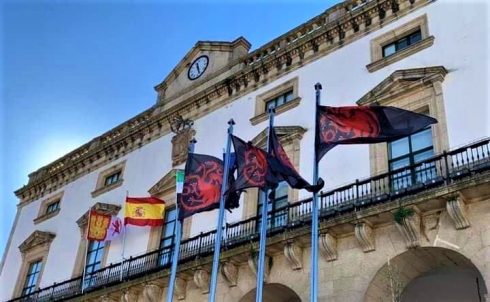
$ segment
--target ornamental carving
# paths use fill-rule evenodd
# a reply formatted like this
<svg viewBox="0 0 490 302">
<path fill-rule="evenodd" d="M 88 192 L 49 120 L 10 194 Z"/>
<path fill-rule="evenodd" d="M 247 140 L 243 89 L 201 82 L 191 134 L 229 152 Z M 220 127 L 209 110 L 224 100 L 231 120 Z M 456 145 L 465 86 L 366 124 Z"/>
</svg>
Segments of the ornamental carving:
<svg viewBox="0 0 490 302">
<path fill-rule="evenodd" d="M 258 267 L 258 258 L 259 254 L 258 252 L 256 253 L 251 253 L 248 257 L 248 265 L 251 270 L 255 276 L 257 275 Z M 264 272 L 264 281 L 267 281 L 272 265 L 272 257 L 265 255 L 265 260 L 264 258 L 265 263 Z"/>
<path fill-rule="evenodd" d="M 355 235 L 360 246 L 364 253 L 369 252 L 376 250 L 375 249 L 375 242 L 372 227 L 368 224 L 366 222 L 362 222 L 355 225 Z"/>
<path fill-rule="evenodd" d="M 209 274 L 206 270 L 202 269 L 197 269 L 194 273 L 194 281 L 195 285 L 199 288 L 202 294 L 206 294 L 209 293 L 209 280 L 210 282 Z"/>
<path fill-rule="evenodd" d="M 320 249 L 328 262 L 336 260 L 338 256 L 337 251 L 337 239 L 329 233 L 325 233 L 320 235 Z"/>
<path fill-rule="evenodd" d="M 288 241 L 284 247 L 284 254 L 286 258 L 290 264 L 292 269 L 294 270 L 298 270 L 302 269 L 303 255 L 303 251 L 302 247 L 295 242 L 293 241 Z"/>
<path fill-rule="evenodd" d="M 35 247 L 43 245 L 50 245 L 51 243 L 54 239 L 56 235 L 53 233 L 49 232 L 45 232 L 36 230 L 19 246 L 20 253 L 24 253 L 29 250 Z"/>
<path fill-rule="evenodd" d="M 146 301 L 151 302 L 155 302 L 160 301 L 162 291 L 161 290 L 160 286 L 154 283 L 149 283 L 145 285 L 143 289 L 143 296 L 145 300 Z"/>
<path fill-rule="evenodd" d="M 395 222 L 396 226 L 403 237 L 405 241 L 407 248 L 415 248 L 420 246 L 420 217 L 419 212 L 415 207 L 413 215 L 408 216 L 402 218 L 400 222 Z"/>
<path fill-rule="evenodd" d="M 237 286 L 238 272 L 238 267 L 233 263 L 229 261 L 224 261 L 221 266 L 221 272 L 223 277 L 226 281 L 228 283 L 229 287 L 232 287 Z"/>
<path fill-rule="evenodd" d="M 192 129 L 193 121 L 189 119 L 183 119 L 180 115 L 175 117 L 169 121 L 171 130 L 175 134 L 172 138 L 172 163 L 174 167 L 185 162 L 187 158 L 189 142 L 193 139 L 196 132 Z"/>
<path fill-rule="evenodd" d="M 454 224 L 456 229 L 461 230 L 459 229 L 464 229 L 470 227 L 470 223 L 466 211 L 465 200 L 461 194 L 455 196 L 451 196 L 447 201 L 446 206 L 447 211 L 452 220 Z"/>
<path fill-rule="evenodd" d="M 179 300 L 184 300 L 186 297 L 186 293 L 187 281 L 183 279 L 178 277 L 175 279 L 174 290 L 174 294 L 177 298 Z"/>
</svg>

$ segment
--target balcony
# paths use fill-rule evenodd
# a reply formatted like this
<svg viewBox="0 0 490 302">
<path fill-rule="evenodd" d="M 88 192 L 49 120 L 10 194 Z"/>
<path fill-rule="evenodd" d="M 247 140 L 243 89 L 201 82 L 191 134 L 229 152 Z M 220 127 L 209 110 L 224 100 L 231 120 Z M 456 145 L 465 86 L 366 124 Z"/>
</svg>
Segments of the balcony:
<svg viewBox="0 0 490 302">
<path fill-rule="evenodd" d="M 416 164 L 348 184 L 330 191 L 321 193 L 319 203 L 321 222 L 334 225 L 356 213 L 373 213 L 383 206 L 399 207 L 403 200 L 413 200 L 422 195 L 437 191 L 448 192 L 450 188 L 475 185 L 473 180 L 490 175 L 490 137 L 478 142 L 447 152 L 432 157 Z M 138 256 L 132 257 L 121 263 L 112 264 L 88 275 L 83 283 L 84 293 L 89 293 L 121 283 L 132 280 L 169 269 L 173 248 L 169 247 Z M 306 199 L 283 206 L 268 215 L 268 237 L 298 230 L 308 234 L 311 217 L 311 199 Z M 224 233 L 223 249 L 229 251 L 258 241 L 258 230 L 261 216 L 226 225 Z M 82 295 L 82 277 L 80 276 L 36 291 L 28 295 L 16 298 L 9 301 L 56 301 L 69 299 Z M 211 231 L 182 241 L 179 258 L 179 264 L 189 263 L 212 255 L 216 231 Z"/>
</svg>

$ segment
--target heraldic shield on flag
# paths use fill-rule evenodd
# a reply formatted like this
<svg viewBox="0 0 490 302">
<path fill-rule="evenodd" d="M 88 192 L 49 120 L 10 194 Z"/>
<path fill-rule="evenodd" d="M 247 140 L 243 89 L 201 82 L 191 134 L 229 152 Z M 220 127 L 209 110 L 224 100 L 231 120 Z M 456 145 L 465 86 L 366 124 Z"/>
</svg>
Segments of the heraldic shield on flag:
<svg viewBox="0 0 490 302">
<path fill-rule="evenodd" d="M 223 179 L 223 173 L 224 169 L 222 160 L 212 156 L 200 154 L 192 153 L 188 155 L 185 171 L 185 178 L 182 192 L 179 196 L 179 220 L 200 212 L 212 210 L 218 208 L 221 196 L 221 190 Z M 230 194 L 226 197 L 225 204 L 225 208 L 229 209 L 238 207 L 239 194 Z M 232 182 L 232 176 L 230 176 L 230 182 Z"/>
<path fill-rule="evenodd" d="M 87 240 L 98 241 L 110 241 L 121 235 L 123 229 L 121 220 L 116 216 L 106 214 L 102 214 L 92 209 L 89 216 L 89 225 L 87 235 Z"/>
</svg>

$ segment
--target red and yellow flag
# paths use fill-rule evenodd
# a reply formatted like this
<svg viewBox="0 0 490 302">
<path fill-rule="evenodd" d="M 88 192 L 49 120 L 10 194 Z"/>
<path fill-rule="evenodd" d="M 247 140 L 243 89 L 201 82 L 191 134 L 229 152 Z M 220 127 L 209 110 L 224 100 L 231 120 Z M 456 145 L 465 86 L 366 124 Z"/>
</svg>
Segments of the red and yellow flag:
<svg viewBox="0 0 490 302">
<path fill-rule="evenodd" d="M 124 225 L 129 224 L 139 226 L 159 226 L 163 224 L 164 218 L 164 213 L 165 205 L 164 201 L 159 199 L 155 197 L 144 197 L 140 198 L 132 197 L 127 197 L 125 207 L 125 214 Z"/>
</svg>

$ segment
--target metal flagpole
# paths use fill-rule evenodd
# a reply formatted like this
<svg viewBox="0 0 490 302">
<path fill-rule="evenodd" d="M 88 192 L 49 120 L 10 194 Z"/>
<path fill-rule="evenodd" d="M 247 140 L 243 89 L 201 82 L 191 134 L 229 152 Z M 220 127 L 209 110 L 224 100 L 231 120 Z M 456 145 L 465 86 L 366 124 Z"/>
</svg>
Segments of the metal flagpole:
<svg viewBox="0 0 490 302">
<path fill-rule="evenodd" d="M 83 285 L 85 284 L 86 268 L 87 256 L 89 243 L 90 243 L 88 239 L 88 233 L 90 225 L 91 211 L 91 207 L 89 207 L 88 214 L 87 225 L 85 234 L 86 244 L 84 258 L 84 262 L 82 278 L 81 283 L 81 293 L 83 294 L 85 286 Z"/>
<path fill-rule="evenodd" d="M 312 201 L 312 213 L 311 254 L 311 275 L 310 282 L 311 280 L 310 291 L 310 302 L 316 302 L 318 298 L 318 249 L 319 227 L 319 222 L 318 201 L 317 192 L 314 191 Z M 315 105 L 315 128 L 318 132 L 317 125 L 317 109 L 320 104 L 320 99 L 322 87 L 320 83 L 316 83 L 314 87 L 315 89 L 316 102 Z M 313 180 L 312 184 L 315 185 L 318 181 L 318 166 L 316 148 L 316 143 L 314 147 L 315 151 L 313 157 Z M 317 135 L 315 132 L 315 140 Z"/>
<path fill-rule="evenodd" d="M 220 253 L 222 236 L 224 216 L 225 206 L 225 193 L 227 188 L 230 163 L 231 140 L 231 136 L 233 133 L 233 127 L 235 123 L 232 118 L 228 123 L 229 126 L 227 132 L 227 139 L 224 168 L 222 185 L 221 190 L 220 203 L 216 234 L 212 269 L 210 289 L 209 298 L 208 302 L 214 302 L 215 300 L 217 284 L 218 273 Z"/>
<path fill-rule="evenodd" d="M 258 263 L 257 274 L 256 302 L 262 302 L 262 297 L 264 278 L 265 259 L 266 243 L 267 224 L 268 208 L 268 189 L 261 189 L 262 199 L 261 224 L 260 232 L 259 255 Z M 266 151 L 269 152 L 269 139 L 272 129 L 274 122 L 274 114 L 275 112 L 273 108 L 269 108 L 269 126 L 267 140 L 267 144 Z"/>
<path fill-rule="evenodd" d="M 182 223 L 179 218 L 179 214 L 178 197 L 177 195 L 176 219 L 175 234 L 174 233 L 175 239 L 172 258 L 171 273 L 168 290 L 167 293 L 167 297 L 166 302 L 173 302 L 173 296 L 174 288 L 176 277 L 178 260 L 180 248 Z M 188 154 L 194 153 L 194 148 L 197 141 L 194 139 L 192 139 L 189 144 L 188 150 Z"/>
<path fill-rule="evenodd" d="M 127 228 L 125 223 L 124 225 L 124 220 L 126 216 L 126 204 L 129 193 L 130 192 L 126 191 L 126 198 L 124 204 L 124 209 L 123 214 L 124 212 L 123 221 L 124 229 L 122 241 L 121 261 L 120 277 L 120 281 L 122 281 L 123 277 L 123 273 L 125 257 L 124 258 L 125 252 L 125 245 Z"/>
</svg>

